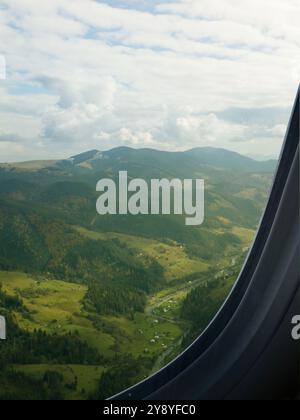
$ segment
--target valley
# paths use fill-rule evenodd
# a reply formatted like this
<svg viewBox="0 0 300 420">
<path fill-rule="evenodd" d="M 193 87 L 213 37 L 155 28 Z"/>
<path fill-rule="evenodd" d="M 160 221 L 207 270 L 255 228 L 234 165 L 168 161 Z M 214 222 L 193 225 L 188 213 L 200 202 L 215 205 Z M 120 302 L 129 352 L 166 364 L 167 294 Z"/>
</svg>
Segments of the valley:
<svg viewBox="0 0 300 420">
<path fill-rule="evenodd" d="M 169 153 L 147 150 L 140 151 L 123 148 L 101 153 L 94 151 L 63 161 L 0 165 L 0 311 L 8 320 L 8 340 L 0 346 L 0 398 L 16 398 L 27 399 L 29 394 L 42 399 L 91 399 L 106 398 L 139 381 L 158 370 L 184 350 L 205 328 L 223 303 L 236 279 L 255 233 L 272 180 L 272 166 L 222 151 L 197 149 L 197 153 Z M 202 227 L 186 227 L 182 216 L 96 216 L 96 182 L 99 177 L 117 178 L 119 171 L 126 168 L 131 176 L 178 178 L 193 178 L 201 176 L 206 182 L 206 220 Z"/>
</svg>

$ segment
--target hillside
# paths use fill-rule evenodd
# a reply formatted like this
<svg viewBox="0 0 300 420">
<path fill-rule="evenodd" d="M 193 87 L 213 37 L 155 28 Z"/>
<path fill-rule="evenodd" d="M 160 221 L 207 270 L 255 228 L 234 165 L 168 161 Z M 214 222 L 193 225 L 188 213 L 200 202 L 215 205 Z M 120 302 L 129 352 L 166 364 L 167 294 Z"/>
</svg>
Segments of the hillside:
<svg viewBox="0 0 300 420">
<path fill-rule="evenodd" d="M 227 295 L 236 277 L 260 219 L 271 183 L 276 161 L 259 162 L 225 150 L 205 148 L 186 152 L 172 153 L 143 149 L 118 148 L 107 152 L 94 150 L 63 160 L 0 165 L 0 293 L 0 312 L 9 319 L 8 341 L 0 346 L 0 364 L 5 372 L 0 379 L 0 398 L 29 398 L 24 387 L 40 398 L 65 399 L 106 397 L 139 380 L 159 368 L 184 348 L 207 324 Z M 126 170 L 131 178 L 205 178 L 206 222 L 200 227 L 186 227 L 182 216 L 99 216 L 96 212 L 96 183 L 101 177 L 117 179 L 120 170 Z M 30 350 L 28 359 L 23 357 L 32 342 L 36 343 Z M 70 348 L 70 358 L 65 356 L 65 348 Z M 15 351 L 8 357 L 13 342 Z"/>
</svg>

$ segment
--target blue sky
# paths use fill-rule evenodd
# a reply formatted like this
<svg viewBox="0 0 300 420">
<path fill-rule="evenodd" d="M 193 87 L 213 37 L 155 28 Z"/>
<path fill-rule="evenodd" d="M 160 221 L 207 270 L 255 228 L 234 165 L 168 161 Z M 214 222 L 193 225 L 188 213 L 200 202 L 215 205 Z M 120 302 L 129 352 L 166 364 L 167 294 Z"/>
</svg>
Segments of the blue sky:
<svg viewBox="0 0 300 420">
<path fill-rule="evenodd" d="M 130 1 L 122 0 L 107 0 L 101 2 L 117 8 L 123 8 L 144 11 L 149 11 L 153 13 L 157 12 L 156 11 L 156 7 L 157 5 L 166 4 L 171 4 L 175 2 L 172 0 L 128 0 Z"/>
<path fill-rule="evenodd" d="M 222 147 L 245 154 L 275 156 L 279 153 L 293 101 L 300 78 L 300 9 L 298 0 L 245 0 L 241 3 L 234 0 L 130 0 L 44 0 L 3 0 L 0 11 L 0 72 L 5 57 L 7 68 L 6 80 L 0 77 L 0 161 L 16 161 L 32 159 L 62 158 L 90 149 L 107 149 L 117 146 L 148 147 L 166 150 L 182 150 L 203 146 Z"/>
</svg>

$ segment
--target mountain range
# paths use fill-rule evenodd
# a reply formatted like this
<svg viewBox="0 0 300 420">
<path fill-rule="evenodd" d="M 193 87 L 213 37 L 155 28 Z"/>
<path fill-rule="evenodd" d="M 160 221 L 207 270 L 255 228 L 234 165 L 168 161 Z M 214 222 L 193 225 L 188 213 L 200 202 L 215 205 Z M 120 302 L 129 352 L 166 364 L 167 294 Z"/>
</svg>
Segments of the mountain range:
<svg viewBox="0 0 300 420">
<path fill-rule="evenodd" d="M 29 170 L 40 170 L 45 168 L 68 167 L 71 165 L 92 170 L 97 170 L 103 165 L 103 161 L 116 160 L 123 163 L 134 163 L 138 162 L 148 164 L 155 162 L 160 163 L 165 163 L 169 160 L 169 164 L 178 162 L 178 160 L 182 162 L 213 167 L 218 167 L 231 170 L 238 170 L 244 172 L 268 172 L 274 170 L 276 164 L 276 160 L 272 159 L 265 161 L 259 161 L 224 149 L 208 147 L 192 149 L 184 152 L 167 152 L 150 149 L 135 149 L 127 147 L 120 147 L 107 151 L 91 150 L 78 155 L 73 156 L 69 159 L 45 161 L 38 161 L 18 163 L 0 164 L 2 168 L 10 169 Z"/>
<path fill-rule="evenodd" d="M 159 368 L 178 353 L 205 327 L 224 300 L 234 281 L 249 247 L 264 208 L 276 166 L 276 161 L 260 162 L 223 149 L 199 148 L 184 152 L 164 152 L 148 149 L 137 150 L 123 147 L 104 152 L 93 150 L 63 160 L 0 164 L 0 313 L 7 317 L 10 333 L 7 343 L 0 347 L 0 364 L 3 374 L 0 378 L 0 399 L 6 396 L 27 398 L 28 394 L 45 398 L 105 398 L 129 386 Z M 99 216 L 96 211 L 96 185 L 100 178 L 110 178 L 117 181 L 122 170 L 127 170 L 129 178 L 142 178 L 148 181 L 154 178 L 205 179 L 205 221 L 203 225 L 195 227 L 185 226 L 185 216 L 162 216 Z"/>
</svg>

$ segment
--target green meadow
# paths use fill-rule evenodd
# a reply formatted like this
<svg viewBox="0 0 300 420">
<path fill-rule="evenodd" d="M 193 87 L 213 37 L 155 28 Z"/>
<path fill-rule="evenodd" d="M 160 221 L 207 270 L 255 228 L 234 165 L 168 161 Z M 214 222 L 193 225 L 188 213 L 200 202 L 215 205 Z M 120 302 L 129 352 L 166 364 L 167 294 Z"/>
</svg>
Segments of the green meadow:
<svg viewBox="0 0 300 420">
<path fill-rule="evenodd" d="M 98 366 L 76 365 L 50 365 L 41 364 L 39 365 L 15 365 L 14 367 L 17 372 L 21 372 L 36 380 L 42 380 L 46 372 L 55 372 L 63 376 L 62 386 L 65 397 L 69 400 L 79 400 L 84 399 L 94 392 L 97 386 L 99 379 L 105 370 L 105 368 Z"/>
<path fill-rule="evenodd" d="M 189 257 L 184 246 L 174 241 L 168 241 L 172 244 L 167 244 L 156 240 L 148 239 L 136 236 L 117 233 L 100 233 L 80 227 L 74 227 L 74 229 L 82 235 L 93 240 L 104 240 L 117 239 L 122 243 L 126 244 L 128 248 L 132 249 L 137 251 L 137 255 L 141 258 L 148 256 L 155 260 L 164 268 L 166 279 L 169 281 L 182 278 L 198 272 L 204 272 L 208 270 L 209 264 L 199 259 Z"/>
<path fill-rule="evenodd" d="M 182 325 L 158 316 L 151 310 L 144 314 L 140 313 L 135 315 L 133 319 L 119 316 L 100 316 L 97 321 L 101 323 L 103 329 L 97 328 L 90 319 L 90 315 L 84 308 L 83 302 L 87 289 L 84 285 L 49 279 L 44 279 L 40 276 L 33 276 L 18 272 L 0 272 L 0 283 L 4 292 L 9 296 L 17 296 L 23 303 L 30 315 L 17 312 L 13 314 L 19 326 L 23 329 L 30 332 L 37 330 L 42 330 L 50 334 L 56 334 L 63 335 L 70 332 L 75 332 L 92 347 L 97 349 L 102 356 L 110 358 L 118 354 L 130 354 L 135 358 L 143 356 L 155 361 L 159 358 L 163 359 L 163 355 L 179 340 L 183 333 Z M 84 389 L 84 393 L 90 393 L 95 390 L 97 382 L 105 370 L 105 366 L 92 366 L 78 365 L 66 366 L 40 364 L 36 365 L 15 365 L 14 368 L 32 377 L 41 379 L 46 372 L 53 371 L 60 373 L 66 386 L 66 398 L 71 399 L 82 397 L 82 393 L 78 391 Z M 78 383 L 75 390 L 68 390 L 68 384 L 74 376 Z"/>
</svg>

